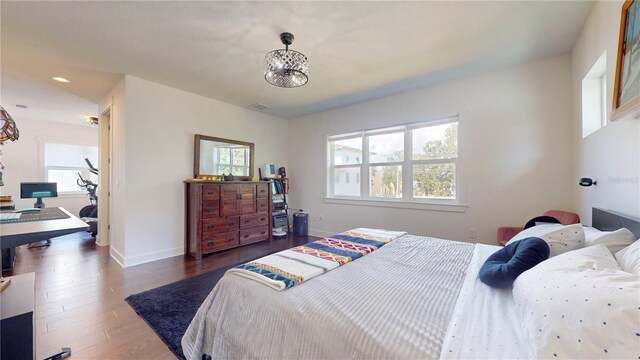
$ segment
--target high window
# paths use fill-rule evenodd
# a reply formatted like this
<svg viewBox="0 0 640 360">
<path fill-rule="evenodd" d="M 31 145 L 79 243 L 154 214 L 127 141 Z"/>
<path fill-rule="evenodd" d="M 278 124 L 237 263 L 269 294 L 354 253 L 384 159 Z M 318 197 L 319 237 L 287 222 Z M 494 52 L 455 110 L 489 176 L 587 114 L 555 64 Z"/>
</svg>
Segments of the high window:
<svg viewBox="0 0 640 360">
<path fill-rule="evenodd" d="M 327 197 L 336 198 L 370 200 L 391 200 L 413 202 L 455 202 L 459 199 L 458 182 L 458 117 L 454 117 L 430 122 L 330 136 L 327 141 L 328 160 L 327 183 Z M 347 181 L 341 182 L 340 177 L 344 177 Z M 357 180 L 349 182 L 349 178 Z"/>
<path fill-rule="evenodd" d="M 95 167 L 98 167 L 98 147 L 94 146 L 70 144 L 46 142 L 44 145 L 44 156 L 45 178 L 46 182 L 57 182 L 58 193 L 63 194 L 84 193 L 85 191 L 77 184 L 78 172 L 84 178 L 96 183 L 98 183 L 98 176 L 90 173 L 85 158 L 89 159 Z"/>
<path fill-rule="evenodd" d="M 584 138 L 606 125 L 607 120 L 606 91 L 606 50 L 601 55 L 584 78 L 582 81 L 582 137 Z"/>
</svg>

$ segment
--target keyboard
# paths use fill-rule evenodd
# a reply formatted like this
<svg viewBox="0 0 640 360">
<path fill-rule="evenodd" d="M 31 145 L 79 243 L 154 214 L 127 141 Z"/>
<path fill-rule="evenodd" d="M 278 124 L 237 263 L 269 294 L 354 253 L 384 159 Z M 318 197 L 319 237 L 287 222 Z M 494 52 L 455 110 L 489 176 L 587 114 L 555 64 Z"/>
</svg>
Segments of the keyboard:
<svg viewBox="0 0 640 360">
<path fill-rule="evenodd" d="M 21 213 L 0 213 L 0 221 L 16 220 L 20 218 L 21 217 Z"/>
<path fill-rule="evenodd" d="M 42 210 L 39 208 L 25 208 L 17 210 L 13 211 L 16 213 L 32 213 L 39 212 Z"/>
</svg>

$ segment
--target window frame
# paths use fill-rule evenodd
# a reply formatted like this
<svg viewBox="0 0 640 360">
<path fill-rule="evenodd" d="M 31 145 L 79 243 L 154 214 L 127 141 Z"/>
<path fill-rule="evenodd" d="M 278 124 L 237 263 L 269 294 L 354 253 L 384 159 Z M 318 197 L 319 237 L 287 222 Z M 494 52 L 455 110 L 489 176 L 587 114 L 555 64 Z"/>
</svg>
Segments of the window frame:
<svg viewBox="0 0 640 360">
<path fill-rule="evenodd" d="M 583 139 L 603 128 L 608 124 L 607 99 L 607 52 L 605 49 L 598 57 L 583 77 L 581 82 L 580 95 L 581 138 Z"/>
<path fill-rule="evenodd" d="M 461 113 L 451 116 L 441 117 L 433 120 L 410 123 L 398 126 L 393 126 L 334 135 L 325 136 L 326 154 L 327 158 L 325 162 L 325 202 L 341 204 L 439 210 L 445 211 L 464 212 L 467 206 L 464 202 L 466 198 L 466 189 L 462 186 L 465 182 L 464 173 L 460 168 L 462 147 L 459 140 L 463 123 Z M 458 127 L 456 135 L 457 153 L 455 158 L 413 160 L 413 130 L 428 127 L 452 123 L 457 123 Z M 422 198 L 413 196 L 413 165 L 430 164 L 453 164 L 455 168 L 455 197 L 451 199 L 447 198 Z M 389 198 L 370 196 L 370 168 L 380 166 L 398 166 L 402 166 L 402 192 L 400 198 Z M 404 158 L 400 161 L 369 163 L 369 137 L 373 135 L 387 134 L 401 132 L 404 136 Z M 362 161 L 358 164 L 334 164 L 335 158 L 333 142 L 346 139 L 360 138 L 362 143 Z M 360 195 L 335 195 L 335 170 L 342 168 L 360 168 Z"/>
</svg>

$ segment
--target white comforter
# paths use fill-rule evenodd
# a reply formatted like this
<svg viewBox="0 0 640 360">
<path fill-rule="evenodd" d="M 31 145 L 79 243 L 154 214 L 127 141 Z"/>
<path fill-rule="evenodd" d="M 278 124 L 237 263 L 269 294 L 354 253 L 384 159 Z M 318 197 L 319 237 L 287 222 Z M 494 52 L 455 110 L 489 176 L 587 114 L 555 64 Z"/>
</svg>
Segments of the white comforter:
<svg viewBox="0 0 640 360">
<path fill-rule="evenodd" d="M 473 252 L 473 244 L 406 235 L 362 258 L 292 288 L 279 292 L 257 282 L 227 273 L 216 286 L 198 311 L 182 340 L 183 350 L 187 358 L 200 360 L 203 354 L 209 354 L 215 359 L 321 359 L 336 358 L 364 359 L 397 358 L 414 359 L 438 358 L 441 353 L 443 340 Z"/>
</svg>

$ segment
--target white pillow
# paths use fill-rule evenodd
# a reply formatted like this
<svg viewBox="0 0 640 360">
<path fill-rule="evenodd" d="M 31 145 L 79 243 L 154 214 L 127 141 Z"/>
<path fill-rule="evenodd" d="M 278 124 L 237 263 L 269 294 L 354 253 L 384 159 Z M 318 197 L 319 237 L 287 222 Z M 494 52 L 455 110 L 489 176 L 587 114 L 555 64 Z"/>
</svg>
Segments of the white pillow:
<svg viewBox="0 0 640 360">
<path fill-rule="evenodd" d="M 584 247 L 585 236 L 582 224 L 565 225 L 559 224 L 542 224 L 524 230 L 515 235 L 512 239 L 508 241 L 506 245 L 510 244 L 528 237 L 537 237 L 543 239 L 550 246 L 550 257 L 558 255 L 562 253 Z"/>
<path fill-rule="evenodd" d="M 640 275 L 640 238 L 630 245 L 623 249 L 615 253 L 615 257 L 621 267 L 624 271 Z"/>
<path fill-rule="evenodd" d="M 616 253 L 635 241 L 636 239 L 635 235 L 629 230 L 625 228 L 622 228 L 615 231 L 602 231 L 592 227 L 585 226 L 583 230 L 585 234 L 585 246 L 590 246 L 601 243 L 605 244 L 614 255 Z"/>
<path fill-rule="evenodd" d="M 514 282 L 513 293 L 516 310 L 519 315 L 525 335 L 534 346 L 537 358 L 543 359 L 566 358 L 590 358 L 637 359 L 640 355 L 640 319 L 638 315 L 640 308 L 640 276 L 620 270 L 610 251 L 602 243 L 563 254 L 545 261 L 520 275 Z"/>
</svg>

